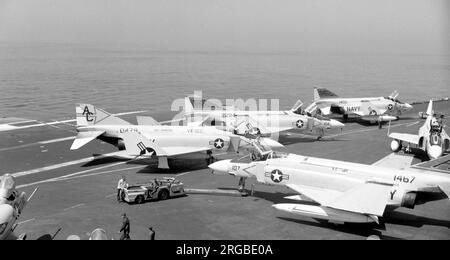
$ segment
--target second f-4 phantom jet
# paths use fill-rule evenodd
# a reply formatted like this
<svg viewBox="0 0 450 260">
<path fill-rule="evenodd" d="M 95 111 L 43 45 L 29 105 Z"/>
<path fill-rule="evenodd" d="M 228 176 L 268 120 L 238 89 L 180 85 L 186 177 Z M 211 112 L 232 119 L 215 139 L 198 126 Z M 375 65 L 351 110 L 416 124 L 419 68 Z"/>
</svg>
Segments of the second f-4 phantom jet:
<svg viewBox="0 0 450 260">
<path fill-rule="evenodd" d="M 305 114 L 301 114 L 301 108 L 303 104 L 300 100 L 293 106 L 291 110 L 282 111 L 268 110 L 240 110 L 233 107 L 232 108 L 226 107 L 222 109 L 218 109 L 213 106 L 208 111 L 205 107 L 206 100 L 198 96 L 189 96 L 185 98 L 185 117 L 196 119 L 191 124 L 196 125 L 197 118 L 202 125 L 220 126 L 229 131 L 231 129 L 239 134 L 245 135 L 247 133 L 263 135 L 268 135 L 285 131 L 293 130 L 297 130 L 305 134 L 318 135 L 319 138 L 324 136 L 326 130 L 343 128 L 345 125 L 333 119 L 321 118 L 316 118 Z"/>
<path fill-rule="evenodd" d="M 345 122 L 349 117 L 350 115 L 354 115 L 365 121 L 372 123 L 379 123 L 391 121 L 399 119 L 399 115 L 414 108 L 410 104 L 401 102 L 397 98 L 399 94 L 396 91 L 387 97 L 376 97 L 354 98 L 342 98 L 325 88 L 314 88 L 314 102 L 304 110 L 312 114 L 316 113 L 327 116 L 328 115 L 342 115 Z"/>
<path fill-rule="evenodd" d="M 401 150 L 403 146 L 403 142 L 409 144 L 404 148 L 408 151 L 412 150 L 408 147 L 412 144 L 417 145 L 421 149 L 426 152 L 430 159 L 435 159 L 443 155 L 444 152 L 450 149 L 450 138 L 443 128 L 443 124 L 441 118 L 437 118 L 433 110 L 433 102 L 434 101 L 430 100 L 427 110 L 426 114 L 427 118 L 423 126 L 419 130 L 418 135 L 403 133 L 390 133 L 389 137 L 393 139 L 391 143 L 391 147 L 392 151 L 397 152 Z"/>
<path fill-rule="evenodd" d="M 388 167 L 384 164 L 369 165 L 276 152 L 258 149 L 260 159 L 250 162 L 227 160 L 218 161 L 208 166 L 216 173 L 223 173 L 245 178 L 254 178 L 261 184 L 286 186 L 300 195 L 285 197 L 295 201 L 312 200 L 320 205 L 285 203 L 273 205 L 276 209 L 299 215 L 325 220 L 336 223 L 362 223 L 379 222 L 379 217 L 382 217 L 387 209 L 394 209 L 398 207 L 414 208 L 415 205 L 430 201 L 448 198 L 450 194 L 450 176 L 445 173 L 412 168 L 401 169 Z"/>
<path fill-rule="evenodd" d="M 101 109 L 89 104 L 81 104 L 76 107 L 77 135 L 71 147 L 71 150 L 76 150 L 93 140 L 98 139 L 116 146 L 120 151 L 114 156 L 129 159 L 141 156 L 154 157 L 158 157 L 158 168 L 169 168 L 168 162 L 168 158 L 171 157 L 195 153 L 202 153 L 211 156 L 215 153 L 236 152 L 240 149 L 248 145 L 247 138 L 228 132 L 219 130 L 214 127 L 190 126 L 174 126 L 162 125 L 150 117 L 142 117 L 138 118 L 138 125 L 133 125 L 126 121 L 110 114 Z M 268 138 L 261 138 L 263 143 L 270 147 L 283 147 L 277 142 Z"/>
</svg>

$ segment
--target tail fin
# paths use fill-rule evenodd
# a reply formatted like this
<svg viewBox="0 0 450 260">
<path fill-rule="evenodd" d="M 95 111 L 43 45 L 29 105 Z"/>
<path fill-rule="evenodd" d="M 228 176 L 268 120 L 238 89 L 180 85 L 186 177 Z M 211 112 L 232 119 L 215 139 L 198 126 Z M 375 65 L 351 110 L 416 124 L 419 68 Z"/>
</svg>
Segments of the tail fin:
<svg viewBox="0 0 450 260">
<path fill-rule="evenodd" d="M 325 88 L 314 88 L 314 101 L 317 101 L 324 98 L 336 98 L 339 96 Z"/>
<path fill-rule="evenodd" d="M 185 97 L 185 114 L 188 115 L 193 114 L 196 110 L 199 111 L 203 110 L 204 105 L 205 101 L 202 97 L 203 96 L 196 95 L 193 95 Z"/>
<path fill-rule="evenodd" d="M 76 116 L 77 126 L 103 125 L 128 125 L 131 124 L 124 120 L 114 116 L 101 109 L 95 107 L 95 106 L 88 104 L 79 104 L 76 108 Z"/>
<path fill-rule="evenodd" d="M 191 97 L 185 97 L 185 102 L 184 111 L 186 115 L 189 115 L 193 113 L 194 111 L 193 103 Z"/>
<path fill-rule="evenodd" d="M 432 116 L 433 112 L 433 100 L 430 100 L 427 110 L 427 116 Z"/>
</svg>

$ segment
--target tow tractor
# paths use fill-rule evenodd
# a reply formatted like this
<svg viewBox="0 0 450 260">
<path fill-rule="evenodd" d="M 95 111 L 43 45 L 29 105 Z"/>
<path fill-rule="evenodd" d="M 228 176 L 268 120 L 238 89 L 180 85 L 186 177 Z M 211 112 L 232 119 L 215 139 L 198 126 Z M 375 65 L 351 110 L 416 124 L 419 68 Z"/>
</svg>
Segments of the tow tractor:
<svg viewBox="0 0 450 260">
<path fill-rule="evenodd" d="M 161 179 L 156 178 L 148 183 L 141 183 L 130 185 L 124 189 L 123 196 L 124 201 L 128 203 L 135 203 L 140 204 L 146 201 L 151 200 L 165 200 L 173 197 L 184 196 L 186 193 L 184 189 L 184 184 L 180 181 L 172 177 L 165 177 Z"/>
</svg>

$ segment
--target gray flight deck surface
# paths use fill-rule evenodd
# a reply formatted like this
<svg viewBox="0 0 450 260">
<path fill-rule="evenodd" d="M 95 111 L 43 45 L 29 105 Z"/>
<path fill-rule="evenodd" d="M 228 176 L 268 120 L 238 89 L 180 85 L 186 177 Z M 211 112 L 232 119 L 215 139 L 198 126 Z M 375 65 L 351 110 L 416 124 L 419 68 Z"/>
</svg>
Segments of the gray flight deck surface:
<svg viewBox="0 0 450 260">
<path fill-rule="evenodd" d="M 67 138 L 75 134 L 61 129 L 74 131 L 73 127 L 63 124 L 0 132 L 0 156 L 1 174 L 8 173 L 21 175 L 15 178 L 20 189 L 30 194 L 37 186 L 38 191 L 19 219 L 15 236 L 26 232 L 29 239 L 36 239 L 46 234 L 51 234 L 62 228 L 55 239 L 65 239 L 70 235 L 75 234 L 86 240 L 88 233 L 97 228 L 103 228 L 111 238 L 118 239 L 122 213 L 127 213 L 131 223 L 131 239 L 148 239 L 148 226 L 153 226 L 157 233 L 157 239 L 364 239 L 373 234 L 380 235 L 382 239 L 450 239 L 450 200 L 443 200 L 417 206 L 414 210 L 398 209 L 386 215 L 384 227 L 371 224 L 336 225 L 320 223 L 312 219 L 279 212 L 270 206 L 275 203 L 294 202 L 282 198 L 295 193 L 285 188 L 256 185 L 254 196 L 242 197 L 218 195 L 192 194 L 184 197 L 136 205 L 118 203 L 115 196 L 117 181 L 124 174 L 129 183 L 144 182 L 156 177 L 173 176 L 184 182 L 186 188 L 199 189 L 236 189 L 239 178 L 223 175 L 212 175 L 204 159 L 181 159 L 172 161 L 172 170 L 158 170 L 154 161 L 149 165 L 143 161 L 130 162 L 108 159 L 93 161 L 90 157 L 94 154 L 103 154 L 116 151 L 114 147 L 96 140 L 76 151 L 69 151 L 72 140 Z M 375 125 L 369 126 L 349 121 L 343 131 L 333 131 L 321 141 L 295 134 L 280 139 L 287 146 L 283 150 L 303 155 L 371 164 L 390 154 L 390 141 L 387 137 L 387 124 L 381 130 Z M 415 133 L 425 120 L 418 118 L 417 111 L 425 111 L 427 103 L 415 105 L 414 109 L 400 120 L 392 123 L 391 131 Z M 450 115 L 450 102 L 435 102 L 435 110 Z M 134 116 L 125 116 L 121 118 L 135 122 Z M 246 186 L 249 190 L 253 181 L 248 180 Z M 12 123 L 3 119 L 0 124 Z M 219 158 L 233 158 L 230 154 Z M 26 122 L 18 125 L 35 124 Z"/>
</svg>

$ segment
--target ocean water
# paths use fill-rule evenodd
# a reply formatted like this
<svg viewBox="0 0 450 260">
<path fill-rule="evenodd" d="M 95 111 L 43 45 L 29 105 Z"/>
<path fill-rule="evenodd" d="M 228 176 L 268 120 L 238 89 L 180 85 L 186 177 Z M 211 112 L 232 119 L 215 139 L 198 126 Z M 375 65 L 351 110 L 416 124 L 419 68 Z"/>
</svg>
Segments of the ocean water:
<svg viewBox="0 0 450 260">
<path fill-rule="evenodd" d="M 368 96 L 388 96 L 394 89 L 400 92 L 399 99 L 408 102 L 450 96 L 450 57 L 435 55 L 402 55 L 388 54 L 380 55 L 312 53 L 270 53 L 155 51 L 143 49 L 119 49 L 83 46 L 75 46 L 52 44 L 12 44 L 0 43 L 0 117 L 12 116 L 43 120 L 55 120 L 74 117 L 75 104 L 82 102 L 91 103 L 110 112 L 119 112 L 139 110 L 149 110 L 151 114 L 160 114 L 171 110 L 172 102 L 198 90 L 203 91 L 204 97 L 221 99 L 232 98 L 280 99 L 280 109 L 289 109 L 299 98 L 308 105 L 312 100 L 312 87 L 325 87 L 341 96 L 355 97 Z"/>
</svg>

